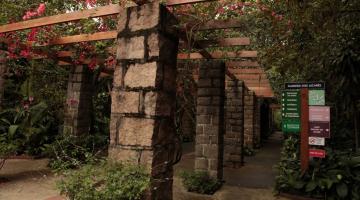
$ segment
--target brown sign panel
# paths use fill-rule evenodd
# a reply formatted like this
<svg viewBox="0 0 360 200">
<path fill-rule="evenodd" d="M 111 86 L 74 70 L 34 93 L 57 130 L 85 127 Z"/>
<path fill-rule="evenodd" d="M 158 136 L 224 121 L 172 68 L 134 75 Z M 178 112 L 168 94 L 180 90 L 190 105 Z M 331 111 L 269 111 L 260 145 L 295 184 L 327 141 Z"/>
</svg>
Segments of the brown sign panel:
<svg viewBox="0 0 360 200">
<path fill-rule="evenodd" d="M 309 106 L 309 121 L 317 121 L 326 122 L 330 122 L 330 107 L 326 106 Z"/>
<path fill-rule="evenodd" d="M 314 122 L 310 121 L 309 124 L 309 136 L 314 137 L 319 137 L 330 138 L 330 122 Z"/>
</svg>

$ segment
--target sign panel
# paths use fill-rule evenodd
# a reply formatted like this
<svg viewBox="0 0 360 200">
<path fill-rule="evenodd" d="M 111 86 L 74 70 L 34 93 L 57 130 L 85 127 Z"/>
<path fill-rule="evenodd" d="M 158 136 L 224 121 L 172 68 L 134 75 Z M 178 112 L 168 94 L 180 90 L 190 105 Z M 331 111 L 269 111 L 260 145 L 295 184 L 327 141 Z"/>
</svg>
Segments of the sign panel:
<svg viewBox="0 0 360 200">
<path fill-rule="evenodd" d="M 309 152 L 309 156 L 312 157 L 321 158 L 325 158 L 326 154 L 325 150 L 317 149 L 310 149 Z"/>
<path fill-rule="evenodd" d="M 285 89 L 299 89 L 303 88 L 316 89 L 325 89 L 325 83 L 323 82 L 304 82 L 300 83 L 298 82 L 296 83 L 285 83 Z"/>
<path fill-rule="evenodd" d="M 309 121 L 326 122 L 330 122 L 330 107 L 326 106 L 309 106 Z"/>
<path fill-rule="evenodd" d="M 300 98 L 299 91 L 283 91 L 282 96 L 282 115 L 283 119 L 290 118 L 300 118 Z"/>
<path fill-rule="evenodd" d="M 318 137 L 330 138 L 330 122 L 311 122 L 310 120 L 309 125 L 309 136 Z"/>
<path fill-rule="evenodd" d="M 309 145 L 321 146 L 325 146 L 325 138 L 319 137 L 309 137 Z"/>
<path fill-rule="evenodd" d="M 282 128 L 283 132 L 291 132 L 295 133 L 300 132 L 300 119 L 283 119 Z"/>
<path fill-rule="evenodd" d="M 324 106 L 325 104 L 325 90 L 309 90 L 309 104 L 310 106 L 317 105 Z"/>
</svg>

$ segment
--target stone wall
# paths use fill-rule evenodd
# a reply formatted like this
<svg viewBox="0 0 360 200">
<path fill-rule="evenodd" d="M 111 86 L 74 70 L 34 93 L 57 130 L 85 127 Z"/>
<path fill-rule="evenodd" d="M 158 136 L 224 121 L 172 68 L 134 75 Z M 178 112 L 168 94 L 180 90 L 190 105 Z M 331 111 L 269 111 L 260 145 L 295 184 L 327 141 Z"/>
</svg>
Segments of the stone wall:
<svg viewBox="0 0 360 200">
<path fill-rule="evenodd" d="M 195 170 L 202 171 L 208 171 L 210 175 L 215 178 L 222 179 L 223 173 L 223 164 L 224 122 L 225 72 L 225 66 L 223 62 L 217 61 L 208 61 L 201 64 L 199 71 L 199 75 L 197 97 L 197 116 L 196 121 L 197 125 L 196 130 L 195 162 Z"/>
<path fill-rule="evenodd" d="M 162 199 L 167 200 L 172 199 L 173 164 L 175 152 L 179 143 L 176 139 L 175 133 L 174 118 L 176 95 L 176 67 L 178 44 L 178 38 L 173 35 L 173 27 L 176 23 L 175 19 L 165 8 L 157 3 L 151 3 L 140 6 L 129 8 L 120 12 L 118 25 L 117 54 L 117 65 L 115 69 L 112 96 L 112 106 L 110 128 L 110 138 L 109 157 L 115 160 L 135 163 L 147 166 L 150 173 L 152 184 L 146 199 Z"/>
<path fill-rule="evenodd" d="M 255 96 L 254 92 L 247 89 L 245 89 L 244 95 L 245 93 L 244 100 L 244 146 L 248 148 L 253 149 L 254 147 L 254 131 L 255 133 L 254 126 L 254 116 L 255 100 L 256 96 Z"/>
<path fill-rule="evenodd" d="M 68 83 L 67 92 L 67 96 L 65 108 L 64 129 L 64 133 L 72 134 L 77 135 L 86 134 L 89 132 L 91 120 L 92 98 L 94 88 L 92 82 L 92 72 L 90 72 L 86 65 L 79 65 L 73 67 L 70 72 Z"/>
<path fill-rule="evenodd" d="M 243 82 L 239 80 L 234 80 L 226 76 L 226 81 L 225 94 L 226 98 L 225 103 L 225 113 L 226 129 L 224 139 L 224 166 L 240 167 L 243 163 L 243 156 L 244 132 L 244 91 L 245 87 Z"/>
</svg>

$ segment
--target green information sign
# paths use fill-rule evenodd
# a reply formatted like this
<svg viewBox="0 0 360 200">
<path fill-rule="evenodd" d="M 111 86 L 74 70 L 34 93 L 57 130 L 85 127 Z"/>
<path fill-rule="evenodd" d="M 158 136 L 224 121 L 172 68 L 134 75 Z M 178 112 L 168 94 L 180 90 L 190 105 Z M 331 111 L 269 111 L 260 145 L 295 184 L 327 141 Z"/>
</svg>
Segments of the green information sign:
<svg viewBox="0 0 360 200">
<path fill-rule="evenodd" d="M 283 91 L 282 96 L 282 123 L 283 121 L 282 126 L 283 132 L 291 132 L 295 133 L 296 132 L 300 132 L 300 92 L 296 90 L 285 90 L 287 91 Z"/>
<path fill-rule="evenodd" d="M 300 119 L 283 119 L 282 128 L 282 129 L 284 133 L 287 132 L 291 132 L 296 133 L 300 132 Z"/>
<path fill-rule="evenodd" d="M 309 104 L 310 106 L 319 105 L 325 105 L 325 90 L 309 90 Z"/>
</svg>

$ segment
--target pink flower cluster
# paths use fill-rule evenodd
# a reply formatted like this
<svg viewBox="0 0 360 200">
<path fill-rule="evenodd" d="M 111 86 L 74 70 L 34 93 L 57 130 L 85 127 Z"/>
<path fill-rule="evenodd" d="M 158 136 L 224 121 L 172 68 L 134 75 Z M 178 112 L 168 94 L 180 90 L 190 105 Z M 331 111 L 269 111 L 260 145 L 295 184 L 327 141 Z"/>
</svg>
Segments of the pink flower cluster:
<svg viewBox="0 0 360 200">
<path fill-rule="evenodd" d="M 35 10 L 37 11 L 27 11 L 23 17 L 23 20 L 27 20 L 37 16 L 40 16 L 44 14 L 46 9 L 46 5 L 43 3 L 41 3 L 37 9 Z"/>
</svg>

